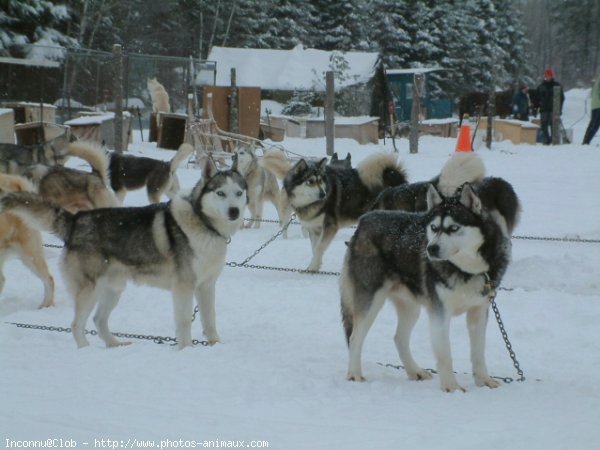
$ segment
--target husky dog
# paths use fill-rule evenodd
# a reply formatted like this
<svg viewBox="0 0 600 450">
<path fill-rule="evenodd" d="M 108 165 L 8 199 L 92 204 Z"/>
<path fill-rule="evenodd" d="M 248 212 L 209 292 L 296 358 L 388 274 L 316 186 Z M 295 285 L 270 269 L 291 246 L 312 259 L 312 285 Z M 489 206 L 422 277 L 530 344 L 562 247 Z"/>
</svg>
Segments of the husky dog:
<svg viewBox="0 0 600 450">
<path fill-rule="evenodd" d="M 73 141 L 69 128 L 65 133 L 43 144 L 31 145 L 24 145 L 5 143 L 0 143 L 0 172 L 9 174 L 22 175 L 29 166 L 37 164 L 50 165 L 63 165 L 68 159 L 70 155 L 68 149 L 68 144 Z"/>
<path fill-rule="evenodd" d="M 168 162 L 146 157 L 141 157 L 114 152 L 110 153 L 109 173 L 110 185 L 122 204 L 127 191 L 139 189 L 145 186 L 149 202 L 157 204 L 164 193 L 171 200 L 180 188 L 179 181 L 176 174 L 176 170 L 181 162 L 192 153 L 193 147 L 189 144 L 183 143 L 172 159 Z"/>
<path fill-rule="evenodd" d="M 372 209 L 379 209 L 400 210 L 414 212 L 422 212 L 427 210 L 427 203 L 426 198 L 429 187 L 432 183 L 444 196 L 452 196 L 456 187 L 468 183 L 474 184 L 482 181 L 485 174 L 485 168 L 480 158 L 473 153 L 455 153 L 445 165 L 442 173 L 429 181 L 404 184 L 384 189 L 377 198 Z"/>
<path fill-rule="evenodd" d="M 147 79 L 147 87 L 150 93 L 151 99 L 153 106 L 153 112 L 158 113 L 169 113 L 171 110 L 169 100 L 169 96 L 166 90 L 162 84 L 155 79 L 157 78 Z"/>
<path fill-rule="evenodd" d="M 283 219 L 280 190 L 275 174 L 264 167 L 261 163 L 264 158 L 259 159 L 256 154 L 253 146 L 241 146 L 236 149 L 233 155 L 233 168 L 245 177 L 248 187 L 248 197 L 249 201 L 248 206 L 251 216 L 245 227 L 260 228 L 263 215 L 263 210 L 265 201 L 269 201 L 276 207 L 280 223 Z M 266 152 L 265 157 L 272 158 L 279 158 L 287 162 L 284 153 L 279 150 L 275 149 Z"/>
<path fill-rule="evenodd" d="M 38 165 L 30 167 L 26 173 L 38 186 L 38 193 L 44 198 L 59 205 L 71 212 L 106 207 L 115 207 L 121 205 L 113 191 L 109 188 L 108 173 L 108 163 L 106 155 L 103 149 L 93 142 L 77 141 L 70 144 L 68 150 L 71 155 L 79 157 L 89 163 L 92 168 L 92 172 L 88 172 L 61 166 L 50 166 Z"/>
<path fill-rule="evenodd" d="M 39 231 L 30 227 L 19 217 L 10 213 L 0 213 L 0 293 L 4 286 L 5 278 L 2 272 L 2 266 L 9 253 L 15 251 L 21 260 L 42 282 L 44 286 L 44 298 L 39 308 L 54 306 L 54 280 L 49 271 L 44 256 L 41 235 Z M 34 191 L 34 186 L 25 178 L 13 175 L 0 174 L 0 196 L 11 192 Z"/>
<path fill-rule="evenodd" d="M 338 156 L 337 152 L 334 152 L 330 160 L 329 165 L 334 167 L 347 168 L 349 169 L 352 168 L 351 159 L 351 154 L 347 152 L 347 156 L 344 160 L 340 160 Z"/>
<path fill-rule="evenodd" d="M 398 162 L 396 155 L 380 153 L 371 156 L 359 164 L 356 169 L 330 166 L 325 158 L 318 162 L 301 159 L 288 172 L 283 183 L 288 206 L 286 216 L 290 213 L 290 207 L 295 211 L 303 227 L 307 229 L 312 245 L 313 255 L 307 271 L 317 271 L 321 267 L 323 255 L 339 228 L 355 223 L 361 215 L 368 211 L 376 197 L 384 188 L 403 184 L 407 182 L 404 170 Z"/>
<path fill-rule="evenodd" d="M 518 220 L 519 202 L 511 186 L 504 179 L 485 179 L 477 188 L 466 183 L 454 197 L 442 197 L 432 184 L 427 191 L 428 210 L 423 213 L 391 211 L 372 211 L 361 218 L 357 229 L 348 246 L 340 281 L 342 318 L 349 349 L 348 379 L 362 381 L 361 356 L 363 342 L 386 298 L 390 298 L 397 310 L 398 322 L 394 342 L 409 379 L 419 380 L 431 378 L 431 374 L 417 365 L 410 352 L 410 335 L 419 315 L 420 307 L 424 306 L 429 315 L 430 333 L 442 390 L 449 392 L 463 389 L 458 383 L 453 372 L 449 334 L 451 316 L 466 313 L 471 346 L 472 371 L 477 386 L 497 387 L 500 383 L 489 376 L 484 354 L 489 298 L 502 279 L 510 259 L 512 231 Z"/>
<path fill-rule="evenodd" d="M 172 291 L 176 332 L 179 349 L 191 345 L 192 303 L 194 294 L 199 307 L 204 334 L 211 345 L 219 341 L 215 323 L 215 283 L 225 264 L 226 248 L 231 236 L 240 228 L 247 199 L 245 179 L 238 173 L 232 170 L 219 172 L 211 159 L 206 159 L 202 169 L 203 177 L 188 195 L 179 194 L 170 202 L 138 207 L 100 209 L 72 214 L 46 201 L 35 194 L 23 193 L 8 194 L 0 199 L 0 211 L 10 211 L 55 234 L 65 241 L 62 259 L 63 274 L 75 301 L 75 315 L 71 330 L 78 347 L 88 346 L 84 328 L 88 318 L 97 303 L 94 321 L 98 333 L 108 347 L 125 344 L 114 337 L 108 327 L 108 320 L 128 280 Z"/>
</svg>

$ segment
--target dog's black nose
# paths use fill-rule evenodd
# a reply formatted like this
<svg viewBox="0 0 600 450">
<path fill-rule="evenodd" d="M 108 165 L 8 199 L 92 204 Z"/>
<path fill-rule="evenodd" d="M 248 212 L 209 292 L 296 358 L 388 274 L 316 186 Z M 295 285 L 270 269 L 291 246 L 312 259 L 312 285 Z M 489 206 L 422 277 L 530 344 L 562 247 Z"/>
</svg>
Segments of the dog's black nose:
<svg viewBox="0 0 600 450">
<path fill-rule="evenodd" d="M 228 213 L 229 219 L 233 221 L 234 220 L 238 219 L 240 212 L 239 208 L 235 207 L 231 207 L 230 209 L 229 207 Z"/>
<path fill-rule="evenodd" d="M 427 246 L 427 252 L 429 257 L 434 258 L 439 258 L 439 253 L 440 249 L 439 245 L 435 244 L 434 244 Z"/>
</svg>

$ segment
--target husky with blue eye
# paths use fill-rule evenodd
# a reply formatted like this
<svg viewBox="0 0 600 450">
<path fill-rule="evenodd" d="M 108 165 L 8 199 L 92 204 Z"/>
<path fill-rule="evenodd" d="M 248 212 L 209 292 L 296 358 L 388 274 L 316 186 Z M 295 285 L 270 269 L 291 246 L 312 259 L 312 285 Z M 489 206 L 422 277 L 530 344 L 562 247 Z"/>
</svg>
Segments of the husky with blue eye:
<svg viewBox="0 0 600 450">
<path fill-rule="evenodd" d="M 171 202 L 138 207 L 96 209 L 72 214 L 33 193 L 12 193 L 0 198 L 0 211 L 10 211 L 38 228 L 54 233 L 65 242 L 62 258 L 63 275 L 75 301 L 75 315 L 72 325 L 72 332 L 78 347 L 88 346 L 85 327 L 89 316 L 96 307 L 93 319 L 99 335 L 108 347 L 125 344 L 114 337 L 109 328 L 108 321 L 128 281 L 162 288 L 172 292 L 177 343 L 181 349 L 192 344 L 191 326 L 194 295 L 198 304 L 204 333 L 209 343 L 213 344 L 219 341 L 215 321 L 215 284 L 225 264 L 226 249 L 230 238 L 241 226 L 247 201 L 246 181 L 237 171 L 218 171 L 211 159 L 205 159 L 201 178 L 189 194 L 179 193 Z"/>
<path fill-rule="evenodd" d="M 475 185 L 457 185 L 455 194 L 448 196 L 442 196 L 433 185 L 429 186 L 426 196 L 427 207 L 425 212 L 372 211 L 361 217 L 357 230 L 348 245 L 340 281 L 342 319 L 349 350 L 348 380 L 362 381 L 361 355 L 364 339 L 386 299 L 391 299 L 399 317 L 394 341 L 400 358 L 409 378 L 415 380 L 429 379 L 432 375 L 415 363 L 410 350 L 410 335 L 423 306 L 429 315 L 430 334 L 442 390 L 449 392 L 464 389 L 457 382 L 453 369 L 450 342 L 450 321 L 452 317 L 466 313 L 471 347 L 472 371 L 476 386 L 499 387 L 499 382 L 488 375 L 484 352 L 486 328 L 490 295 L 500 283 L 510 261 L 512 232 L 517 223 L 520 209 L 518 198 L 509 183 L 499 178 L 485 178 Z"/>
</svg>

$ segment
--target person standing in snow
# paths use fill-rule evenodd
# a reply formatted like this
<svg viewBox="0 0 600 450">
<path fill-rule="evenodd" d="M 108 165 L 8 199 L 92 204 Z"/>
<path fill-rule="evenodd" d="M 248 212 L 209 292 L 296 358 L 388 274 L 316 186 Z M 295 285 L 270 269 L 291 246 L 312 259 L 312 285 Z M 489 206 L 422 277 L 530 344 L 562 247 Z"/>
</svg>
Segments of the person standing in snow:
<svg viewBox="0 0 600 450">
<path fill-rule="evenodd" d="M 600 127 L 600 72 L 596 77 L 591 92 L 591 116 L 583 141 L 583 145 L 589 145 L 597 131 Z"/>
<path fill-rule="evenodd" d="M 542 141 L 544 145 L 548 145 L 552 142 L 551 133 L 558 132 L 560 130 L 552 130 L 552 117 L 553 111 L 554 89 L 555 86 L 560 87 L 560 104 L 559 115 L 562 115 L 562 109 L 564 102 L 564 93 L 560 84 L 554 78 L 554 70 L 548 67 L 544 72 L 544 80 L 537 88 L 537 107 L 539 108 L 540 114 L 542 137 Z"/>
<path fill-rule="evenodd" d="M 530 100 L 528 94 L 528 86 L 524 83 L 520 83 L 518 91 L 513 95 L 512 100 L 512 107 L 513 117 L 518 120 L 527 121 L 529 120 L 529 108 Z"/>
</svg>

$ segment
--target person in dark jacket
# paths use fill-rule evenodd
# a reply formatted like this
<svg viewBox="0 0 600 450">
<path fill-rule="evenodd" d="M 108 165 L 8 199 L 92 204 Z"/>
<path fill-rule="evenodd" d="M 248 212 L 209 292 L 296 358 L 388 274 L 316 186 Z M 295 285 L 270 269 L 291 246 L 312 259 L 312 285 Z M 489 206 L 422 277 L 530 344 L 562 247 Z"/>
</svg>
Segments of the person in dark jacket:
<svg viewBox="0 0 600 450">
<path fill-rule="evenodd" d="M 539 108 L 540 114 L 542 137 L 543 144 L 547 145 L 552 142 L 551 133 L 558 132 L 560 130 L 552 130 L 552 119 L 554 95 L 554 87 L 556 86 L 560 87 L 560 104 L 558 113 L 561 115 L 564 102 L 564 93 L 560 84 L 554 78 L 554 70 L 548 67 L 544 72 L 544 80 L 537 88 L 537 107 Z"/>
<path fill-rule="evenodd" d="M 528 93 L 528 88 L 526 84 L 522 83 L 519 86 L 519 90 L 513 95 L 512 100 L 512 106 L 513 118 L 524 121 L 529 121 L 529 111 L 530 101 Z"/>
<path fill-rule="evenodd" d="M 591 91 L 591 116 L 590 121 L 586 130 L 583 142 L 584 145 L 589 145 L 594 136 L 600 127 L 600 72 L 596 77 L 596 78 Z"/>
</svg>

